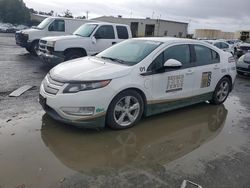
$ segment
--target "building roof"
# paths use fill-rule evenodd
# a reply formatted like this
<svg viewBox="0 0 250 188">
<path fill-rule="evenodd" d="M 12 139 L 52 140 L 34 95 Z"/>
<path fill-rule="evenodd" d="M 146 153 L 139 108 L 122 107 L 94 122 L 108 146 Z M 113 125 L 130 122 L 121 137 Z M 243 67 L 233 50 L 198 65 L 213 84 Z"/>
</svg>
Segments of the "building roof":
<svg viewBox="0 0 250 188">
<path fill-rule="evenodd" d="M 183 22 L 170 20 L 158 19 L 145 18 L 147 19 L 140 18 L 125 18 L 121 17 L 107 16 L 103 16 L 95 18 L 92 19 L 96 20 L 104 18 L 107 19 L 109 18 L 114 19 L 119 19 L 128 20 L 135 21 L 135 20 L 139 21 L 143 21 L 147 20 L 156 21 L 169 22 L 183 24 L 190 24 L 187 22 Z"/>
</svg>

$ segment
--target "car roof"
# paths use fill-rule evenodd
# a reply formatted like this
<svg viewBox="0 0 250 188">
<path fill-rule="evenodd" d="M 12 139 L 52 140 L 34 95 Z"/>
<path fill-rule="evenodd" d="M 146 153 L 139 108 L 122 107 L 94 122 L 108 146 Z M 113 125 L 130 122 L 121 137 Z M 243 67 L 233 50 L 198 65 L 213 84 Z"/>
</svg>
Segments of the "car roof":
<svg viewBox="0 0 250 188">
<path fill-rule="evenodd" d="M 172 42 L 188 42 L 195 41 L 197 40 L 183 38 L 169 37 L 141 37 L 139 38 L 132 38 L 135 40 L 145 40 L 150 41 L 161 42 L 165 43 Z"/>
<path fill-rule="evenodd" d="M 96 21 L 94 22 L 89 22 L 85 24 L 92 24 L 105 25 L 105 24 L 112 25 L 125 26 L 129 26 L 125 24 L 114 23 L 106 22 L 99 21 L 101 22 Z"/>
</svg>

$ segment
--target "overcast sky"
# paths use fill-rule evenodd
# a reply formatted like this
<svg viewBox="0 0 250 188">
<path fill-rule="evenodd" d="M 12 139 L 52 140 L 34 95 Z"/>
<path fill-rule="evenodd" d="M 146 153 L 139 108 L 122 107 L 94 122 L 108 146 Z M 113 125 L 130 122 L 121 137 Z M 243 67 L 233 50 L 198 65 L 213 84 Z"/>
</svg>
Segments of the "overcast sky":
<svg viewBox="0 0 250 188">
<path fill-rule="evenodd" d="M 89 18 L 93 18 L 104 15 L 109 16 L 114 16 L 121 15 L 124 17 L 144 18 L 146 17 L 166 19 L 178 21 L 190 22 L 189 29 L 192 33 L 194 29 L 202 28 L 217 29 L 225 31 L 235 31 L 245 29 L 250 30 L 250 0 L 43 0 L 39 1 L 35 0 L 23 0 L 29 8 L 34 8 L 35 10 L 46 11 L 54 10 L 56 12 L 60 14 L 68 8 L 75 16 L 86 15 L 86 11 L 89 11 Z"/>
</svg>

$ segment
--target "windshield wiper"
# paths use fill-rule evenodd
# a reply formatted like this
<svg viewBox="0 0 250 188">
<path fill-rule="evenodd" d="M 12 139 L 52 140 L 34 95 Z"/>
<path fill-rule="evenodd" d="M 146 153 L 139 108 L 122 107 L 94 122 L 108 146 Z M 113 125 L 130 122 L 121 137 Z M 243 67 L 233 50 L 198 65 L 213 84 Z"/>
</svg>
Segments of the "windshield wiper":
<svg viewBox="0 0 250 188">
<path fill-rule="evenodd" d="M 103 56 L 101 56 L 101 58 L 106 59 L 117 62 L 122 64 L 126 64 L 126 61 L 116 58 L 107 57 Z"/>
<path fill-rule="evenodd" d="M 76 33 L 76 34 L 73 35 L 84 37 L 81 35 Z"/>
</svg>

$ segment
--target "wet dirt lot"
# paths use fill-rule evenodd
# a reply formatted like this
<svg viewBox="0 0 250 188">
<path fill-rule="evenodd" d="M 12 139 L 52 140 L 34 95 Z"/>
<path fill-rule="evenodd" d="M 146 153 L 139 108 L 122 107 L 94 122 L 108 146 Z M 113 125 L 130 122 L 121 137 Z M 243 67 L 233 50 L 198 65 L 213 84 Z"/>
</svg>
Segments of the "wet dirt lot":
<svg viewBox="0 0 250 188">
<path fill-rule="evenodd" d="M 238 77 L 233 91 L 224 105 L 216 106 L 204 103 L 143 119 L 136 127 L 122 131 L 113 131 L 108 129 L 100 130 L 83 130 L 56 122 L 46 115 L 37 102 L 39 86 L 41 81 L 49 69 L 33 57 L 27 54 L 25 50 L 16 46 L 12 35 L 0 34 L 0 170 L 0 188 L 16 188 L 32 187 L 39 188 L 49 187 L 53 188 L 60 187 L 66 188 L 95 187 L 160 187 L 179 188 L 184 179 L 190 180 L 200 185 L 204 188 L 250 188 L 250 77 Z M 10 92 L 25 84 L 37 86 L 16 98 L 7 97 Z"/>
</svg>

